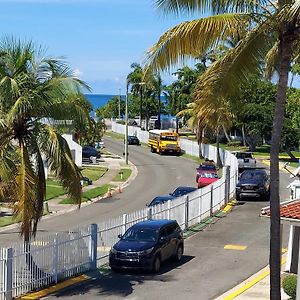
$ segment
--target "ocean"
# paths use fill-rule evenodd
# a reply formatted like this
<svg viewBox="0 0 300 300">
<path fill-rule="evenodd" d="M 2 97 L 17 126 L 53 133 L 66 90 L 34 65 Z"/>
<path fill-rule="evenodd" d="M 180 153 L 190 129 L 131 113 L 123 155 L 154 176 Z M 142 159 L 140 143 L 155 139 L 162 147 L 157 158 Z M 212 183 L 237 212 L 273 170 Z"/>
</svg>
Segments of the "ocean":
<svg viewBox="0 0 300 300">
<path fill-rule="evenodd" d="M 95 94 L 85 94 L 85 96 L 90 102 L 93 106 L 94 111 L 95 110 L 100 107 L 104 106 L 111 98 L 119 95 L 113 95 Z M 121 95 L 121 97 L 125 97 L 123 96 Z"/>
</svg>

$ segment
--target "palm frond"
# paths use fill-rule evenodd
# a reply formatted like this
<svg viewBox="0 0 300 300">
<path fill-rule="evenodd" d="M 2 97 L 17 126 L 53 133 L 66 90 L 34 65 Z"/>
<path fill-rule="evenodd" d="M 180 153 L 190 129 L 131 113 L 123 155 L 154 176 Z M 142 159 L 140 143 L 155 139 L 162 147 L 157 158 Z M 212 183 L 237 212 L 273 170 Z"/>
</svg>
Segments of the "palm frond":
<svg viewBox="0 0 300 300">
<path fill-rule="evenodd" d="M 271 79 L 272 76 L 275 71 L 278 67 L 279 61 L 279 41 L 276 41 L 273 46 L 268 52 L 266 55 L 265 60 L 265 76 L 267 79 Z"/>
<path fill-rule="evenodd" d="M 268 24 L 263 24 L 254 29 L 243 39 L 239 43 L 236 47 L 228 51 L 226 55 L 209 67 L 205 73 L 198 78 L 195 90 L 194 96 L 196 100 L 207 99 L 207 101 L 216 101 L 216 99 L 227 98 L 232 95 L 236 95 L 239 93 L 239 89 L 242 83 L 246 83 L 250 74 L 261 72 L 263 59 L 271 47 L 270 44 L 270 36 L 265 33 Z"/>
<path fill-rule="evenodd" d="M 41 132 L 42 134 L 38 137 L 38 142 L 41 146 L 41 151 L 45 150 L 44 151 L 48 161 L 49 167 L 50 172 L 54 174 L 55 177 L 59 178 L 65 190 L 69 196 L 73 199 L 80 205 L 81 201 L 81 192 L 80 175 L 80 171 L 73 161 L 72 158 L 71 152 L 67 143 L 66 140 L 51 127 L 47 125 L 43 125 Z"/>
<path fill-rule="evenodd" d="M 267 0 L 263 1 L 239 0 L 178 0 L 156 0 L 155 5 L 165 14 L 173 14 L 177 15 L 180 13 L 185 13 L 190 14 L 196 12 L 204 13 L 210 11 L 213 13 L 217 13 L 226 11 L 237 12 L 251 12 L 259 10 L 260 7 L 268 2 Z"/>
<path fill-rule="evenodd" d="M 220 41 L 225 40 L 229 36 L 234 36 L 238 33 L 236 28 L 239 28 L 247 25 L 250 15 L 246 14 L 236 14 L 226 14 L 199 19 L 182 23 L 172 28 L 162 35 L 159 40 L 146 54 L 146 69 L 151 69 L 155 72 L 160 70 L 167 69 L 174 65 L 184 61 L 189 58 L 195 58 L 205 54 L 207 50 L 217 45 Z"/>
<path fill-rule="evenodd" d="M 30 160 L 28 152 L 24 144 L 21 142 L 20 149 L 20 163 L 18 167 L 18 174 L 16 178 L 16 185 L 17 189 L 16 192 L 18 201 L 14 202 L 14 213 L 17 218 L 21 220 L 21 233 L 24 237 L 25 241 L 29 241 L 32 234 L 32 223 L 35 218 L 35 187 L 37 182 L 37 178 L 34 174 Z"/>
</svg>

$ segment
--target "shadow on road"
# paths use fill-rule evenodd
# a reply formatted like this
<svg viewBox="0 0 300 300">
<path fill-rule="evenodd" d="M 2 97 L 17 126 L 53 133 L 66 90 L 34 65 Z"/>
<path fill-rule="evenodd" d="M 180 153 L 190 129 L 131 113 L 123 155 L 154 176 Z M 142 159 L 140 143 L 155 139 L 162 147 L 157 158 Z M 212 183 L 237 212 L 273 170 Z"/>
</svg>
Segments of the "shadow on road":
<svg viewBox="0 0 300 300">
<path fill-rule="evenodd" d="M 93 294 L 97 294 L 97 296 L 116 296 L 125 297 L 132 294 L 135 285 L 140 285 L 147 281 L 155 281 L 166 282 L 174 280 L 172 275 L 167 273 L 174 269 L 180 269 L 182 265 L 186 264 L 194 258 L 194 256 L 185 255 L 180 263 L 171 261 L 166 262 L 161 268 L 160 272 L 157 274 L 152 274 L 152 273 L 143 271 L 123 270 L 119 272 L 114 272 L 109 270 L 105 275 L 99 271 L 94 272 L 90 274 L 91 278 L 90 280 L 86 281 L 81 284 L 70 287 L 52 294 L 55 297 L 71 297 L 83 295 L 89 293 L 89 291 L 93 290 Z"/>
</svg>

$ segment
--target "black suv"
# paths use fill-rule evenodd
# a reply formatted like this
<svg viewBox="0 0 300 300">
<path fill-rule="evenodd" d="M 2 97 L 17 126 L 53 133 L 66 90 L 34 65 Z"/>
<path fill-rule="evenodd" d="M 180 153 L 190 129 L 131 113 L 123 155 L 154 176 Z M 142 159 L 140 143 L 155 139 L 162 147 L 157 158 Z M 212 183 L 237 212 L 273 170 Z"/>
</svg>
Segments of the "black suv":
<svg viewBox="0 0 300 300">
<path fill-rule="evenodd" d="M 265 200 L 269 200 L 270 192 L 270 181 L 269 177 L 267 173 L 264 169 L 250 169 L 242 172 L 242 173 L 236 186 L 236 199 L 239 200 L 242 198 L 264 198 Z"/>
<path fill-rule="evenodd" d="M 179 262 L 182 258 L 184 247 L 183 233 L 176 221 L 172 220 L 149 220 L 137 223 L 128 229 L 123 236 L 119 235 L 120 239 L 111 249 L 109 256 L 109 264 L 112 270 L 127 268 L 133 269 L 137 268 L 149 270 L 154 272 L 158 272 L 162 262 L 172 257 Z"/>
<path fill-rule="evenodd" d="M 139 139 L 135 136 L 128 136 L 127 141 L 128 139 L 128 145 L 140 145 L 140 143 Z"/>
<path fill-rule="evenodd" d="M 100 158 L 100 154 L 97 150 L 96 148 L 89 146 L 83 146 L 82 149 L 82 157 L 84 158 L 88 158 L 93 157 Z"/>
</svg>

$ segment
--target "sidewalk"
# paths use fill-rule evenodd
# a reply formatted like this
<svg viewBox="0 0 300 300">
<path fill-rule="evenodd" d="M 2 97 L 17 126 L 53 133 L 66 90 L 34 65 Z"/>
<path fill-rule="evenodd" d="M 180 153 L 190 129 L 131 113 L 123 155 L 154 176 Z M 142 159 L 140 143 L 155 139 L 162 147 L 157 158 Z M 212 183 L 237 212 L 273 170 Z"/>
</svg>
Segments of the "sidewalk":
<svg viewBox="0 0 300 300">
<path fill-rule="evenodd" d="M 229 299 L 246 300 L 256 299 L 265 300 L 270 299 L 270 277 L 269 266 L 267 266 L 241 283 L 214 300 L 231 300 Z M 284 293 L 284 292 L 281 288 L 281 300 L 287 300 L 291 298 Z"/>
</svg>

